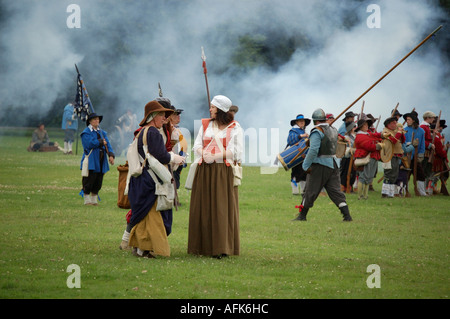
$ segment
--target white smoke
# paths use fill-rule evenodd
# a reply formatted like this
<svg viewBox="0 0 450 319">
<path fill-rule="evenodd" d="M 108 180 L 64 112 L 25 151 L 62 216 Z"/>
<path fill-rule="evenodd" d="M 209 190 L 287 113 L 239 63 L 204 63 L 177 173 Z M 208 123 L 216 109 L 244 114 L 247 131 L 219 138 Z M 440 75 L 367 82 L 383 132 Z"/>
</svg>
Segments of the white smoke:
<svg viewBox="0 0 450 319">
<path fill-rule="evenodd" d="M 438 1 L 408 0 L 386 1 L 268 0 L 246 0 L 134 1 L 128 0 L 92 1 L 25 1 L 1 1 L 7 17 L 1 26 L 1 106 L 32 106 L 45 114 L 61 91 L 73 90 L 74 96 L 76 73 L 73 64 L 78 64 L 92 99 L 97 97 L 93 87 L 98 87 L 103 93 L 95 107 L 97 112 L 117 117 L 129 107 L 141 118 L 144 105 L 158 94 L 157 83 L 161 83 L 163 92 L 176 107 L 184 109 L 182 125 L 192 130 L 195 120 L 209 115 L 200 48 L 205 48 L 211 97 L 217 94 L 227 95 L 240 108 L 236 118 L 244 128 L 280 128 L 280 149 L 284 146 L 291 119 L 301 112 L 308 118 L 317 107 L 337 115 L 447 18 L 438 7 Z M 355 105 L 351 110 L 358 113 L 364 99 L 366 113 L 386 118 L 398 102 L 401 114 L 416 108 L 419 115 L 428 110 L 443 111 L 442 118 L 448 117 L 449 85 L 448 58 L 439 51 L 439 42 L 449 30 L 442 30 Z M 258 35 L 302 39 L 306 41 L 285 63 L 275 68 L 262 66 L 244 71 L 232 65 L 232 58 L 238 47 L 238 38 L 246 35 Z M 81 29 L 68 29 L 66 7 L 74 2 L 81 8 Z M 374 2 L 380 7 L 381 28 L 369 28 L 366 21 L 371 13 L 365 10 Z M 115 115 L 108 112 L 111 100 L 120 108 Z M 343 123 L 339 118 L 335 126 Z"/>
</svg>

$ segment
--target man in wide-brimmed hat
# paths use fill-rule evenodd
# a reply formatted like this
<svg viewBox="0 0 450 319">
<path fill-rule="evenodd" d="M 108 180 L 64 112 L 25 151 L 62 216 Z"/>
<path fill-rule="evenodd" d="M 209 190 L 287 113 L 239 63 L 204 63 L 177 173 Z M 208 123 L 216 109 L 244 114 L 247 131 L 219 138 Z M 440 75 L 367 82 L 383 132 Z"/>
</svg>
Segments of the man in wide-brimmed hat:
<svg viewBox="0 0 450 319">
<path fill-rule="evenodd" d="M 366 116 L 367 120 L 370 120 L 371 121 L 371 125 L 369 127 L 369 132 L 375 133 L 376 131 L 375 127 L 374 125 L 377 120 L 378 122 L 378 119 L 374 118 L 372 114 L 367 114 Z"/>
<path fill-rule="evenodd" d="M 436 123 L 431 124 L 431 129 L 436 130 L 435 135 L 434 143 L 435 147 L 435 153 L 433 158 L 432 167 L 432 176 L 431 181 L 432 183 L 433 193 L 437 193 L 436 187 L 441 175 L 437 173 L 439 173 L 448 170 L 448 163 L 447 150 L 444 139 L 441 134 L 442 130 L 446 127 L 445 120 L 440 120 L 439 126 L 436 129 Z M 448 171 L 445 173 L 443 173 L 444 180 L 448 179 Z M 444 192 L 445 195 L 449 194 Z"/>
<path fill-rule="evenodd" d="M 114 152 L 109 140 L 106 132 L 100 129 L 99 125 L 104 117 L 95 113 L 90 113 L 86 122 L 86 127 L 81 134 L 81 139 L 84 150 L 80 166 L 81 170 L 85 158 L 88 157 L 89 171 L 88 176 L 84 176 L 82 179 L 84 202 L 85 205 L 98 205 L 97 198 L 102 185 L 104 174 L 109 171 L 109 166 L 108 161 L 113 166 L 115 157 Z"/>
<path fill-rule="evenodd" d="M 412 170 L 411 171 L 414 175 L 414 171 L 416 172 L 417 190 L 420 196 L 426 196 L 425 187 L 425 177 L 423 169 L 422 164 L 421 164 L 424 159 L 425 145 L 425 132 L 419 125 L 418 113 L 414 111 L 402 115 L 406 123 L 405 132 L 405 139 L 406 143 L 411 143 L 415 148 L 411 154 L 411 163 L 414 163 L 414 159 L 416 158 L 417 165 L 415 171 L 413 165 L 411 165 Z M 414 134 L 414 140 L 412 139 Z M 415 153 L 417 148 L 417 154 Z"/>
<path fill-rule="evenodd" d="M 344 122 L 340 127 L 338 130 L 338 133 L 342 135 L 345 135 L 347 131 L 347 124 L 355 121 L 356 114 L 350 111 L 350 112 L 345 113 L 345 116 L 343 120 Z"/>
<path fill-rule="evenodd" d="M 381 149 L 381 144 L 378 143 L 381 141 L 381 133 L 373 133 L 369 131 L 369 127 L 372 125 L 372 121 L 367 117 L 362 119 L 358 120 L 356 129 L 355 148 L 356 149 L 354 154 L 355 162 L 359 159 L 370 158 L 367 164 L 363 165 L 363 171 L 360 170 L 358 184 L 358 199 L 367 199 L 368 197 L 369 186 L 373 180 L 380 156 L 379 150 Z"/>
<path fill-rule="evenodd" d="M 384 179 L 382 189 L 382 197 L 393 198 L 397 190 L 396 183 L 398 177 L 401 159 L 403 155 L 403 150 L 402 145 L 405 141 L 405 137 L 402 128 L 397 126 L 397 117 L 390 117 L 384 121 L 384 128 L 382 132 L 383 144 L 382 150 L 380 150 L 380 155 L 383 162 L 384 174 Z"/>
<path fill-rule="evenodd" d="M 309 135 L 305 132 L 306 126 L 310 125 L 311 119 L 305 118 L 303 114 L 298 114 L 296 118 L 290 121 L 290 125 L 292 126 L 287 139 L 287 147 L 290 147 L 306 139 Z M 291 180 L 292 194 L 296 195 L 300 194 L 299 185 L 303 194 L 306 182 L 306 174 L 302 168 L 300 164 L 292 168 L 291 173 Z"/>
<path fill-rule="evenodd" d="M 422 162 L 423 169 L 425 176 L 425 181 L 426 191 L 428 194 L 432 194 L 432 189 L 429 181 L 432 174 L 432 163 L 429 163 L 429 158 L 432 152 L 434 152 L 435 148 L 434 142 L 432 137 L 430 125 L 434 122 L 436 118 L 436 114 L 431 111 L 426 111 L 423 115 L 423 120 L 420 124 L 420 126 L 425 132 L 425 148 L 424 159 Z"/>
</svg>

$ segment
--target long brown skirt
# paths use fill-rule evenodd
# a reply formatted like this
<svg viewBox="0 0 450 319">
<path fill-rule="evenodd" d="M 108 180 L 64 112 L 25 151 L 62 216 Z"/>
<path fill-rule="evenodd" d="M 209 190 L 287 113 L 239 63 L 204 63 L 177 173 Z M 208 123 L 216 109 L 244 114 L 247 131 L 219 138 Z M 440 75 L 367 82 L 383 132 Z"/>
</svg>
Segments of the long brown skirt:
<svg viewBox="0 0 450 319">
<path fill-rule="evenodd" d="M 239 225 L 238 187 L 233 187 L 233 175 L 232 168 L 223 163 L 217 163 L 209 164 L 203 163 L 197 167 L 191 194 L 189 224 L 188 247 L 188 253 L 192 254 L 208 256 L 215 256 L 223 254 L 230 255 L 239 255 L 240 248 Z"/>
<path fill-rule="evenodd" d="M 147 215 L 136 225 L 132 229 L 130 233 L 129 246 L 138 248 L 144 251 L 149 251 L 156 255 L 163 256 L 170 256 L 170 248 L 166 231 L 160 212 L 156 210 L 157 201 L 155 203 Z"/>
</svg>

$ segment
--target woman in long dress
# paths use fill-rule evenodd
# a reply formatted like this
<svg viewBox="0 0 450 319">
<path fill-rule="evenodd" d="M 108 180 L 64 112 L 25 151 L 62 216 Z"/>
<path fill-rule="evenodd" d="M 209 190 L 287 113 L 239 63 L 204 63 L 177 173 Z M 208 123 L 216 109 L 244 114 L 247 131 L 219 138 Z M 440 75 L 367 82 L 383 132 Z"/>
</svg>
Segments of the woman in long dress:
<svg viewBox="0 0 450 319">
<path fill-rule="evenodd" d="M 129 185 L 128 195 L 132 212 L 130 221 L 127 228 L 132 230 L 129 233 L 129 246 L 133 247 L 133 254 L 140 257 L 170 256 L 170 249 L 168 241 L 168 236 L 171 232 L 172 220 L 172 210 L 160 211 L 156 211 L 157 203 L 157 196 L 155 193 L 155 182 L 149 173 L 150 169 L 147 162 L 146 167 L 138 177 L 131 177 Z M 165 165 L 172 163 L 182 164 L 185 158 L 173 153 L 167 152 L 163 138 L 159 130 L 162 126 L 166 119 L 173 111 L 165 108 L 155 101 L 150 101 L 145 107 L 145 116 L 139 125 L 142 127 L 141 132 L 145 133 L 145 128 L 148 128 L 147 133 L 147 138 L 148 152 L 161 163 Z M 138 151 L 142 158 L 146 157 L 144 151 L 143 134 L 138 134 Z"/>
<path fill-rule="evenodd" d="M 202 119 L 202 126 L 195 141 L 193 149 L 195 155 L 199 160 L 192 186 L 189 222 L 188 253 L 197 255 L 212 256 L 219 258 L 230 255 L 239 255 L 240 251 L 238 188 L 234 183 L 233 166 L 240 165 L 243 151 L 243 134 L 239 123 L 235 121 L 233 113 L 229 112 L 232 103 L 227 97 L 220 95 L 214 97 L 210 105 L 210 111 L 211 119 Z"/>
</svg>

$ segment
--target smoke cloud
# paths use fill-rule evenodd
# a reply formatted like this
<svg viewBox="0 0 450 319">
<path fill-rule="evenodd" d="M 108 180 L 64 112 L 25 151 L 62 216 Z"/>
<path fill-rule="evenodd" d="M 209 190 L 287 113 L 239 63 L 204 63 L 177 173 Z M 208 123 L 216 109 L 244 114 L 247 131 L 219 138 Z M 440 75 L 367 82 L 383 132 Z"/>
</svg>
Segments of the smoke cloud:
<svg viewBox="0 0 450 319">
<path fill-rule="evenodd" d="M 70 0 L 26 1 L 1 1 L 0 37 L 1 109 L 15 108 L 45 115 L 61 96 L 74 98 L 76 79 L 75 62 L 80 69 L 97 112 L 105 115 L 105 123 L 112 123 L 129 108 L 142 118 L 144 104 L 158 96 L 158 81 L 164 93 L 176 107 L 184 109 L 182 125 L 190 130 L 194 129 L 194 120 L 209 116 L 200 47 L 205 48 L 211 97 L 217 94 L 227 95 L 239 109 L 236 118 L 244 128 L 279 128 L 280 149 L 284 146 L 291 120 L 300 112 L 309 118 L 316 107 L 337 115 L 439 25 L 444 23 L 444 29 L 415 53 L 353 107 L 352 111 L 358 113 L 364 99 L 366 113 L 386 118 L 398 102 L 401 114 L 416 108 L 420 116 L 425 111 L 443 112 L 442 118 L 448 117 L 448 103 L 450 99 L 449 58 L 443 49 L 449 40 L 447 27 L 448 16 L 438 7 L 438 1 L 417 1 L 396 0 L 366 1 L 286 0 L 282 1 L 256 0 L 239 1 L 235 0 L 143 1 L 120 0 L 104 1 Z M 272 50 L 273 63 L 262 63 L 242 68 L 234 62 L 244 36 L 262 38 L 266 44 L 274 43 Z M 72 2 L 80 7 L 80 28 L 69 28 L 66 21 L 71 13 L 65 10 Z M 372 13 L 366 10 L 371 3 L 380 7 L 380 28 L 368 28 L 367 20 Z M 277 42 L 294 41 L 290 55 L 277 54 Z M 343 122 L 338 120 L 335 127 Z"/>
</svg>

